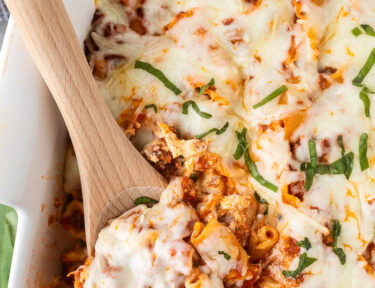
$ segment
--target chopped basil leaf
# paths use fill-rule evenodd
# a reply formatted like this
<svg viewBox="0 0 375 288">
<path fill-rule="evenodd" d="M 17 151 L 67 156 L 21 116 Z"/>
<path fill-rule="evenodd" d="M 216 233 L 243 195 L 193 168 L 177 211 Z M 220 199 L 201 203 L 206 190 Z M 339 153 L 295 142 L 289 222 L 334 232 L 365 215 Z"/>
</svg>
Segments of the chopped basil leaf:
<svg viewBox="0 0 375 288">
<path fill-rule="evenodd" d="M 311 187 L 313 182 L 314 175 L 317 164 L 317 156 L 316 152 L 315 141 L 313 140 L 309 140 L 308 144 L 309 148 L 310 160 L 310 165 L 306 171 L 306 178 L 304 187 L 307 192 Z"/>
<path fill-rule="evenodd" d="M 334 175 L 340 174 L 344 174 L 347 179 L 349 179 L 354 165 L 354 154 L 355 153 L 351 152 L 349 153 L 338 160 L 329 165 L 329 168 Z"/>
<path fill-rule="evenodd" d="M 365 86 L 362 83 L 362 82 L 369 72 L 375 63 L 375 47 L 371 52 L 366 62 L 359 72 L 357 76 L 352 80 L 352 84 L 355 86 L 361 87 Z"/>
<path fill-rule="evenodd" d="M 243 128 L 242 132 L 240 132 L 236 131 L 238 141 L 239 141 L 238 145 L 234 154 L 233 155 L 236 160 L 239 160 L 242 156 L 244 153 L 244 152 L 248 147 L 246 139 L 247 128 Z"/>
<path fill-rule="evenodd" d="M 367 148 L 368 134 L 366 133 L 362 133 L 360 137 L 359 148 L 359 158 L 361 171 L 363 171 L 369 168 L 369 164 L 367 156 Z"/>
<path fill-rule="evenodd" d="M 334 244 L 332 245 L 336 245 L 337 243 L 337 239 L 341 232 L 341 225 L 339 221 L 335 219 L 333 220 L 332 221 L 331 235 L 334 241 Z"/>
<path fill-rule="evenodd" d="M 362 89 L 360 92 L 360 98 L 362 101 L 364 105 L 365 115 L 366 117 L 370 118 L 370 103 L 371 105 L 370 99 L 367 92 L 366 93 L 365 89 Z"/>
<path fill-rule="evenodd" d="M 147 204 L 154 204 L 158 203 L 158 201 L 146 196 L 143 196 L 136 198 L 134 203 L 136 204 L 134 205 Z"/>
<path fill-rule="evenodd" d="M 199 139 L 199 140 L 210 134 L 214 132 L 216 132 L 216 135 L 220 135 L 224 133 L 227 129 L 229 125 L 229 122 L 226 122 L 224 126 L 221 128 L 220 129 L 214 128 L 211 129 L 206 132 L 203 133 L 195 136 L 195 138 Z"/>
<path fill-rule="evenodd" d="M 266 204 L 268 203 L 265 199 L 261 198 L 259 194 L 256 192 L 254 192 L 254 196 L 255 198 L 259 203 Z"/>
<path fill-rule="evenodd" d="M 264 98 L 259 102 L 257 104 L 253 105 L 253 109 L 256 109 L 262 106 L 271 101 L 275 98 L 287 91 L 289 89 L 284 85 L 282 85 L 282 86 L 273 91 L 273 92 Z"/>
<path fill-rule="evenodd" d="M 198 174 L 194 171 L 193 171 L 189 178 L 195 182 L 198 180 Z"/>
<path fill-rule="evenodd" d="M 346 261 L 346 256 L 342 248 L 338 248 L 337 245 L 337 239 L 341 232 L 341 225 L 338 220 L 334 219 L 333 221 L 332 219 L 332 225 L 330 233 L 334 241 L 332 245 L 333 249 L 333 251 L 339 258 L 341 264 L 344 265 Z"/>
<path fill-rule="evenodd" d="M 353 31 L 351 31 L 354 36 L 357 37 L 362 34 L 363 34 L 363 33 L 360 28 L 356 27 L 353 29 L 351 30 Z"/>
<path fill-rule="evenodd" d="M 342 135 L 339 135 L 337 138 L 337 143 L 338 145 L 341 149 L 341 155 L 344 156 L 345 154 L 345 147 L 343 143 L 343 139 Z"/>
<path fill-rule="evenodd" d="M 226 260 L 230 260 L 231 258 L 231 256 L 223 251 L 218 251 L 219 256 L 220 255 L 223 255 Z"/>
<path fill-rule="evenodd" d="M 315 170 L 315 174 L 324 175 L 328 174 L 332 174 L 332 170 L 331 172 L 329 165 L 323 164 L 318 164 Z M 311 166 L 311 164 L 309 163 L 302 163 L 300 167 L 301 171 L 305 171 L 309 169 Z M 339 173 L 342 174 L 344 173 Z"/>
<path fill-rule="evenodd" d="M 157 111 L 157 106 L 154 104 L 149 104 L 145 106 L 145 109 L 149 109 L 152 108 L 155 112 L 156 114 L 158 110 Z"/>
<path fill-rule="evenodd" d="M 220 135 L 224 133 L 225 133 L 225 132 L 229 126 L 229 122 L 226 122 L 225 125 L 216 132 L 216 135 Z"/>
<path fill-rule="evenodd" d="M 237 136 L 239 143 L 235 152 L 233 156 L 237 160 L 244 156 L 245 163 L 247 167 L 248 170 L 254 179 L 263 186 L 269 189 L 274 192 L 278 192 L 278 187 L 263 178 L 260 174 L 258 170 L 256 165 L 251 158 L 248 149 L 248 144 L 246 139 L 246 135 L 247 129 L 243 128 L 242 132 L 240 132 L 236 131 Z"/>
<path fill-rule="evenodd" d="M 360 27 L 357 27 L 352 30 L 352 34 L 356 37 L 358 37 L 360 35 L 365 33 L 370 36 L 375 37 L 375 32 L 373 28 L 369 25 L 365 24 L 361 24 Z"/>
<path fill-rule="evenodd" d="M 374 91 L 363 85 L 363 88 L 364 92 L 371 94 L 375 94 L 375 91 Z"/>
<path fill-rule="evenodd" d="M 341 264 L 344 265 L 346 262 L 346 256 L 344 250 L 341 248 L 339 248 L 335 247 L 334 249 L 333 247 L 333 252 L 338 256 Z"/>
<path fill-rule="evenodd" d="M 211 86 L 213 86 L 215 83 L 214 78 L 210 78 L 212 79 L 208 82 L 209 83 L 205 85 L 200 88 L 200 95 L 202 95 L 205 91 L 205 90 Z"/>
<path fill-rule="evenodd" d="M 307 237 L 305 237 L 304 240 L 298 241 L 297 244 L 299 247 L 302 247 L 306 249 L 307 250 L 308 250 L 312 247 L 311 243 Z"/>
<path fill-rule="evenodd" d="M 366 24 L 361 24 L 360 27 L 364 30 L 367 35 L 375 37 L 375 32 L 371 26 Z"/>
<path fill-rule="evenodd" d="M 308 144 L 310 157 L 311 165 L 312 168 L 316 168 L 317 164 L 317 158 L 316 149 L 316 145 L 314 140 L 309 140 Z"/>
<path fill-rule="evenodd" d="M 335 175 L 344 174 L 347 179 L 349 179 L 354 165 L 354 154 L 355 153 L 351 152 L 341 158 L 330 164 L 319 164 L 317 165 L 315 170 L 315 174 L 323 175 L 327 175 L 331 174 Z M 309 169 L 312 165 L 309 163 L 302 163 L 300 167 L 301 171 L 305 171 Z"/>
<path fill-rule="evenodd" d="M 246 149 L 244 153 L 244 157 L 246 165 L 248 170 L 255 180 L 263 186 L 269 189 L 274 192 L 276 192 L 278 191 L 278 187 L 270 182 L 264 179 L 260 174 L 255 163 L 253 161 L 250 156 L 248 149 Z"/>
<path fill-rule="evenodd" d="M 194 110 L 197 114 L 203 118 L 208 119 L 209 119 L 213 116 L 211 114 L 204 112 L 200 111 L 199 107 L 198 106 L 194 101 L 191 100 L 184 103 L 183 102 L 182 109 L 182 113 L 184 114 L 188 114 L 188 109 L 190 105 L 191 105 Z"/>
<path fill-rule="evenodd" d="M 195 135 L 195 139 L 196 138 L 200 140 L 210 134 L 214 132 L 220 131 L 217 128 L 213 128 L 209 130 L 208 131 L 201 134 Z"/>
<path fill-rule="evenodd" d="M 290 270 L 283 270 L 282 273 L 286 278 L 295 278 L 302 273 L 303 270 L 313 264 L 318 259 L 308 257 L 306 252 L 305 252 L 299 256 L 300 261 L 297 268 L 294 271 Z"/>
<path fill-rule="evenodd" d="M 135 63 L 135 69 L 142 69 L 153 75 L 157 78 L 169 89 L 174 92 L 175 95 L 179 95 L 182 91 L 177 87 L 165 76 L 163 72 L 158 69 L 154 67 L 150 64 L 145 62 L 139 61 L 137 60 Z"/>
</svg>

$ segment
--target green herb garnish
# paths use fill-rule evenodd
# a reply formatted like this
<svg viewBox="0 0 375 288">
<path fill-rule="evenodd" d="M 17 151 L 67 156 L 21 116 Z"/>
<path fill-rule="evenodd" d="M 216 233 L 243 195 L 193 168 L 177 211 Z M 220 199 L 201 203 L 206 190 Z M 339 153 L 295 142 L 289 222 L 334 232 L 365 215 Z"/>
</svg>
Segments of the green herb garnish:
<svg viewBox="0 0 375 288">
<path fill-rule="evenodd" d="M 363 171 L 369 168 L 369 164 L 367 156 L 367 148 L 368 134 L 366 133 L 362 133 L 360 137 L 359 148 L 359 158 L 361 171 Z"/>
<path fill-rule="evenodd" d="M 206 132 L 203 133 L 195 136 L 195 138 L 199 139 L 199 140 L 214 132 L 216 132 L 216 135 L 220 135 L 224 133 L 227 129 L 229 125 L 229 122 L 226 122 L 224 126 L 221 128 L 220 129 L 214 128 L 211 129 Z"/>
<path fill-rule="evenodd" d="M 248 170 L 254 179 L 263 186 L 269 189 L 274 192 L 276 192 L 278 191 L 278 187 L 265 179 L 261 176 L 258 170 L 256 165 L 251 158 L 249 152 L 247 148 L 244 153 L 244 159 Z"/>
<path fill-rule="evenodd" d="M 337 138 L 337 143 L 338 145 L 341 149 L 341 155 L 344 156 L 345 154 L 345 148 L 343 143 L 343 139 L 342 135 L 339 135 Z"/>
<path fill-rule="evenodd" d="M 156 114 L 158 110 L 156 105 L 154 104 L 149 104 L 145 106 L 145 109 L 153 109 L 155 112 Z"/>
<path fill-rule="evenodd" d="M 254 196 L 256 200 L 260 203 L 264 204 L 268 204 L 268 203 L 265 199 L 261 198 L 259 194 L 256 192 L 254 192 Z"/>
<path fill-rule="evenodd" d="M 243 128 L 242 132 L 240 132 L 236 131 L 237 137 L 239 142 L 235 152 L 233 155 L 233 157 L 237 160 L 239 160 L 242 156 L 244 153 L 244 152 L 248 147 L 248 146 L 246 138 L 247 129 L 245 128 Z"/>
<path fill-rule="evenodd" d="M 349 179 L 354 165 L 354 154 L 355 153 L 351 152 L 349 153 L 338 160 L 329 165 L 329 168 L 332 173 L 332 174 L 336 175 L 340 174 L 344 174 L 347 179 Z"/>
<path fill-rule="evenodd" d="M 344 250 L 341 248 L 334 247 L 333 250 L 333 251 L 339 258 L 341 264 L 344 265 L 346 261 L 346 256 Z"/>
<path fill-rule="evenodd" d="M 247 129 L 243 128 L 242 132 L 240 132 L 236 131 L 237 136 L 239 143 L 235 152 L 233 156 L 237 160 L 239 160 L 242 156 L 243 155 L 248 170 L 254 179 L 263 186 L 269 189 L 274 192 L 278 192 L 278 187 L 263 178 L 260 174 L 258 170 L 256 165 L 251 158 L 250 155 L 248 148 L 248 144 L 246 139 L 246 135 Z"/>
<path fill-rule="evenodd" d="M 375 63 L 375 47 L 371 52 L 366 62 L 359 72 L 357 76 L 352 80 L 352 84 L 355 86 L 361 87 L 365 86 L 361 83 L 370 71 Z"/>
<path fill-rule="evenodd" d="M 370 36 L 375 37 L 375 32 L 373 28 L 369 25 L 365 24 L 361 24 L 360 27 L 357 27 L 352 30 L 352 34 L 356 37 L 358 37 L 360 35 L 365 33 L 366 34 Z"/>
<path fill-rule="evenodd" d="M 364 92 L 371 94 L 375 94 L 375 91 L 370 89 L 364 85 L 363 84 L 363 88 Z"/>
<path fill-rule="evenodd" d="M 183 102 L 182 109 L 182 113 L 184 114 L 188 114 L 188 109 L 190 105 L 191 105 L 194 110 L 197 114 L 203 118 L 208 119 L 209 119 L 213 116 L 211 114 L 204 112 L 201 111 L 198 106 L 194 101 L 190 100 L 184 103 Z"/>
<path fill-rule="evenodd" d="M 282 273 L 285 277 L 290 278 L 295 278 L 302 273 L 303 270 L 313 264 L 318 259 L 308 257 L 306 252 L 305 252 L 299 256 L 300 261 L 297 268 L 294 271 L 290 270 L 283 270 Z"/>
<path fill-rule="evenodd" d="M 363 33 L 360 28 L 356 27 L 351 30 L 353 31 L 351 31 L 354 36 L 357 37 L 362 34 L 363 34 Z"/>
<path fill-rule="evenodd" d="M 273 91 L 273 92 L 264 98 L 259 102 L 257 104 L 253 105 L 253 109 L 256 109 L 262 106 L 271 101 L 275 98 L 287 91 L 289 89 L 284 85 L 282 85 L 282 86 Z"/>
<path fill-rule="evenodd" d="M 318 164 L 315 169 L 315 174 L 324 175 L 331 175 L 329 174 L 335 175 L 344 174 L 347 179 L 349 179 L 354 165 L 354 154 L 355 153 L 351 152 L 341 158 L 330 164 Z M 301 171 L 305 171 L 309 169 L 312 165 L 309 163 L 302 163 L 300 169 L 301 167 Z"/>
<path fill-rule="evenodd" d="M 311 243 L 307 237 L 305 237 L 304 240 L 298 241 L 297 244 L 299 247 L 302 247 L 306 249 L 307 250 L 308 250 L 312 247 Z"/>
<path fill-rule="evenodd" d="M 134 205 L 147 204 L 157 204 L 158 202 L 158 201 L 146 196 L 143 196 L 136 198 L 134 202 L 136 204 Z"/>
<path fill-rule="evenodd" d="M 315 141 L 313 140 L 309 140 L 308 144 L 310 157 L 310 164 L 307 170 L 306 171 L 306 177 L 305 184 L 304 186 L 306 191 L 307 191 L 311 188 L 313 181 L 314 176 L 316 167 L 317 167 L 317 158 Z"/>
<path fill-rule="evenodd" d="M 146 71 L 151 74 L 157 78 L 169 89 L 174 92 L 175 95 L 179 95 L 182 91 L 176 86 L 165 76 L 163 72 L 158 69 L 154 67 L 150 64 L 145 62 L 139 61 L 137 60 L 135 63 L 135 69 L 142 69 Z"/>
<path fill-rule="evenodd" d="M 200 88 L 200 95 L 204 94 L 205 90 L 211 86 L 213 86 L 215 83 L 214 78 L 210 78 L 212 79 L 208 82 L 209 83 L 201 87 Z"/>
<path fill-rule="evenodd" d="M 361 24 L 360 27 L 364 30 L 366 34 L 370 36 L 375 37 L 375 32 L 374 30 L 370 25 L 366 24 Z"/>
<path fill-rule="evenodd" d="M 231 258 L 231 256 L 223 251 L 218 251 L 219 256 L 220 255 L 223 255 L 226 260 L 230 260 Z"/>
<path fill-rule="evenodd" d="M 332 245 L 333 251 L 339 258 L 341 264 L 344 265 L 346 261 L 346 256 L 342 248 L 338 248 L 337 245 L 337 239 L 341 232 L 341 225 L 338 220 L 334 219 L 336 220 L 332 220 L 332 227 L 330 232 L 332 237 L 334 241 Z"/>
<path fill-rule="evenodd" d="M 364 105 L 365 115 L 366 117 L 370 118 L 370 106 L 371 104 L 370 99 L 367 92 L 366 93 L 365 89 L 362 89 L 360 92 L 360 98 L 362 101 Z"/>
</svg>

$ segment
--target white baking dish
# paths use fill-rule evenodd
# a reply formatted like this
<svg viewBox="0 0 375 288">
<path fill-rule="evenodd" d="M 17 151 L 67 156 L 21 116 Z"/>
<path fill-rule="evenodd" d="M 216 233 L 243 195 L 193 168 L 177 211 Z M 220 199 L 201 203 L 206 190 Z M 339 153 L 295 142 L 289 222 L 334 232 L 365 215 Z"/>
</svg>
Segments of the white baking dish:
<svg viewBox="0 0 375 288">
<path fill-rule="evenodd" d="M 54 199 L 63 199 L 62 182 L 63 160 L 67 136 L 66 129 L 59 112 L 48 90 L 27 51 L 11 18 L 8 26 L 0 56 L 0 203 L 14 207 L 18 213 L 18 227 L 9 283 L 9 287 L 48 287 L 58 273 L 61 265 L 60 257 L 62 251 L 70 245 L 69 237 L 53 220 L 61 208 L 54 205 Z M 94 0 L 65 0 L 64 2 L 79 38 L 82 42 L 88 30 L 94 11 Z"/>
</svg>

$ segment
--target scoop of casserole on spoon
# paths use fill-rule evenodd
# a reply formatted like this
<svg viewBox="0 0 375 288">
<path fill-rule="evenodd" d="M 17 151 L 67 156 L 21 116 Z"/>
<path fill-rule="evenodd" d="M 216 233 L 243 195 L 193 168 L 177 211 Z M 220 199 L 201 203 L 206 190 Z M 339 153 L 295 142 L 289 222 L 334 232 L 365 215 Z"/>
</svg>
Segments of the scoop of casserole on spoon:
<svg viewBox="0 0 375 288">
<path fill-rule="evenodd" d="M 76 152 L 81 177 L 84 205 L 86 238 L 89 254 L 92 254 L 98 233 L 110 219 L 118 216 L 134 205 L 134 200 L 141 196 L 147 196 L 158 199 L 162 190 L 166 185 L 165 179 L 153 169 L 132 145 L 114 119 L 100 94 L 72 25 L 61 0 L 6 0 L 7 5 L 35 62 L 50 90 L 61 112 L 66 124 Z"/>
</svg>

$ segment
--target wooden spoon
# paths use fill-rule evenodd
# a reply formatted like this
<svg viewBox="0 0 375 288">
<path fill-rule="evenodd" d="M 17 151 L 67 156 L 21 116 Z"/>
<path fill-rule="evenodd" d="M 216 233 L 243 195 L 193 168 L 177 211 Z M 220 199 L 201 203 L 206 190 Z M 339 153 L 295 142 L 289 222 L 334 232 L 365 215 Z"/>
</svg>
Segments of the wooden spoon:
<svg viewBox="0 0 375 288">
<path fill-rule="evenodd" d="M 134 205 L 134 200 L 140 196 L 159 198 L 161 191 L 166 185 L 165 179 L 153 169 L 132 145 L 114 119 L 100 94 L 72 25 L 61 0 L 7 0 L 6 3 L 34 60 L 50 90 L 63 116 L 72 140 L 78 161 L 82 185 L 84 205 L 86 238 L 89 254 L 93 255 L 93 249 L 98 233 L 110 219 L 118 216 Z"/>
</svg>

